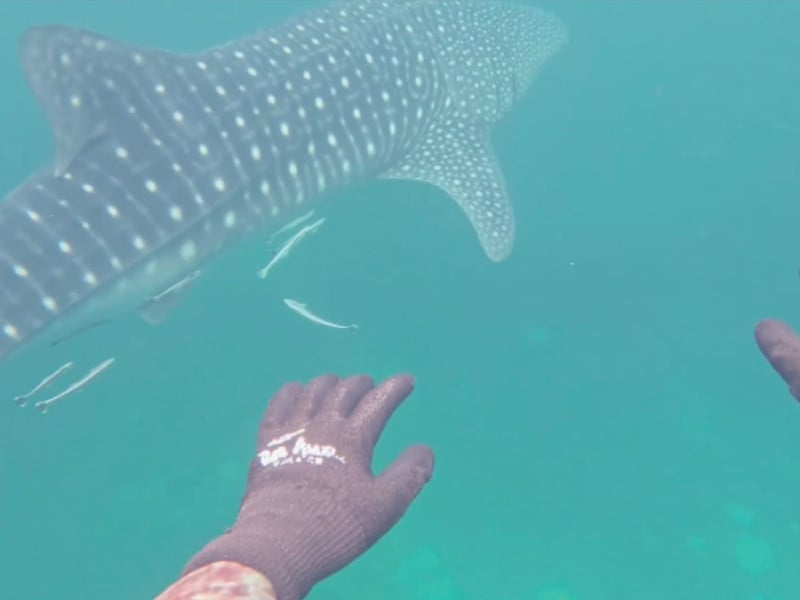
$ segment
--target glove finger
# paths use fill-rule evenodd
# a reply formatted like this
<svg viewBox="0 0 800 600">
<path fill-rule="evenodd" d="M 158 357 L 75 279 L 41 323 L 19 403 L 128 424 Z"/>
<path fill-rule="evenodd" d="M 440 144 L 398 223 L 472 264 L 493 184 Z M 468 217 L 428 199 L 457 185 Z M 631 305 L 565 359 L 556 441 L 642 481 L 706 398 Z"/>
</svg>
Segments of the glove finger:
<svg viewBox="0 0 800 600">
<path fill-rule="evenodd" d="M 302 384 L 295 382 L 290 382 L 282 386 L 277 393 L 273 395 L 268 404 L 259 429 L 259 445 L 269 440 L 262 440 L 262 436 L 269 430 L 274 430 L 286 424 L 294 411 L 297 399 L 303 391 Z"/>
<path fill-rule="evenodd" d="M 364 457 L 368 466 L 371 462 L 373 449 L 388 420 L 399 405 L 414 389 L 415 382 L 413 377 L 409 375 L 398 375 L 388 379 L 366 394 L 354 408 L 350 418 L 353 423 L 353 428 L 360 433 L 363 442 L 368 455 Z"/>
<path fill-rule="evenodd" d="M 755 335 L 760 349 L 778 373 L 790 387 L 790 393 L 800 402 L 800 339 L 794 331 L 786 324 L 780 321 L 768 319 L 761 322 L 757 325 Z"/>
<path fill-rule="evenodd" d="M 378 505 L 385 507 L 385 523 L 380 528 L 382 533 L 388 530 L 397 522 L 420 492 L 426 483 L 431 479 L 435 462 L 435 458 L 431 448 L 425 445 L 417 445 L 407 448 L 376 480 L 376 484 L 380 498 Z"/>
<path fill-rule="evenodd" d="M 336 387 L 323 401 L 320 411 L 330 412 L 343 417 L 348 417 L 354 407 L 364 396 L 368 392 L 373 388 L 374 383 L 371 377 L 364 375 L 360 375 L 340 380 Z"/>
<path fill-rule="evenodd" d="M 340 379 L 334 374 L 326 374 L 315 378 L 308 383 L 305 387 L 304 393 L 299 398 L 296 406 L 296 410 L 292 418 L 291 422 L 293 426 L 299 425 L 303 426 L 308 424 L 308 423 L 318 411 L 324 398 L 335 388 Z"/>
</svg>

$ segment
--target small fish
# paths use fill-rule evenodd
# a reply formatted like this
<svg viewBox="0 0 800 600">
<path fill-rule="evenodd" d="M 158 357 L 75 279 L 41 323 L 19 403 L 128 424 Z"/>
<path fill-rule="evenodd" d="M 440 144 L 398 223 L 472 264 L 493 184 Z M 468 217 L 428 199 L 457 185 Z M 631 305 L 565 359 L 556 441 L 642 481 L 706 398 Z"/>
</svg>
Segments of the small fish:
<svg viewBox="0 0 800 600">
<path fill-rule="evenodd" d="M 316 210 L 311 210 L 286 224 L 271 235 L 267 244 L 271 246 L 275 239 L 285 233 L 294 229 L 309 220 L 314 214 Z"/>
<path fill-rule="evenodd" d="M 175 283 L 149 300 L 152 302 L 158 302 L 162 300 L 166 297 L 180 292 L 188 285 L 198 278 L 201 272 L 200 270 L 197 270 Z"/>
<path fill-rule="evenodd" d="M 73 366 L 73 362 L 70 361 L 60 367 L 46 377 L 30 391 L 26 394 L 18 396 L 14 399 L 15 403 L 20 407 L 24 407 L 29 399 L 38 392 L 46 388 L 61 376 Z"/>
<path fill-rule="evenodd" d="M 274 256 L 267 265 L 257 272 L 258 277 L 264 279 L 272 268 L 279 262 L 286 258 L 291 251 L 304 237 L 310 233 L 315 233 L 321 226 L 326 219 L 322 218 L 309 225 L 305 226 L 296 233 L 288 240 L 284 244 Z"/>
<path fill-rule="evenodd" d="M 291 309 L 307 319 L 320 325 L 336 329 L 359 329 L 358 324 L 349 324 L 345 325 L 329 321 L 318 316 L 313 313 L 308 309 L 306 304 L 300 302 L 289 298 L 284 298 L 284 303 Z"/>
<path fill-rule="evenodd" d="M 138 309 L 139 314 L 144 320 L 152 325 L 156 325 L 162 323 L 181 303 L 189 292 L 191 283 L 201 275 L 201 270 L 195 270 L 194 272 L 173 284 L 161 292 L 151 297 L 143 304 Z"/>
<path fill-rule="evenodd" d="M 111 358 L 104 361 L 92 369 L 83 377 L 73 383 L 60 393 L 46 400 L 37 402 L 34 407 L 44 414 L 46 413 L 50 405 L 77 391 L 82 388 L 108 368 L 114 363 L 115 359 Z"/>
</svg>

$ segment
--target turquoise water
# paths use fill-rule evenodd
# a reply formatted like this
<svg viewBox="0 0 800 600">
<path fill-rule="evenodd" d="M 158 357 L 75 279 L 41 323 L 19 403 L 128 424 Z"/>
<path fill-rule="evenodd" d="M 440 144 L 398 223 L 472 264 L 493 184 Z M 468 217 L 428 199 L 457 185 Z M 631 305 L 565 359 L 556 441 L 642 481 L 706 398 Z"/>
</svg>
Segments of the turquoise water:
<svg viewBox="0 0 800 600">
<path fill-rule="evenodd" d="M 800 596 L 800 410 L 756 349 L 751 330 L 760 318 L 776 316 L 800 326 L 797 239 L 800 187 L 800 2 L 692 2 L 537 1 L 567 22 L 572 42 L 547 67 L 529 95 L 493 136 L 517 214 L 518 238 L 512 258 L 497 265 L 486 260 L 465 217 L 442 193 L 421 184 L 382 181 L 331 197 L 324 230 L 301 246 L 263 282 L 252 275 L 268 259 L 264 240 L 256 238 L 220 257 L 168 322 L 153 328 L 131 316 L 45 353 L 26 354 L 2 364 L 0 388 L 9 399 L 0 423 L 0 544 L 6 599 L 136 599 L 153 597 L 174 579 L 188 557 L 232 522 L 242 493 L 258 421 L 269 397 L 283 382 L 331 371 L 344 375 L 364 372 L 379 378 L 404 370 L 417 376 L 417 389 L 390 424 L 379 447 L 376 468 L 382 468 L 409 443 L 428 442 L 438 454 L 435 477 L 401 523 L 363 558 L 316 588 L 310 598 L 558 600 L 661 599 L 790 600 Z M 312 4 L 264 0 L 257 2 L 4 2 L 0 8 L 1 131 L 0 190 L 7 191 L 50 157 L 51 135 L 17 65 L 17 41 L 26 26 L 52 21 L 93 29 L 138 43 L 193 51 L 275 22 Z M 118 360 L 107 374 L 45 415 L 15 408 L 10 400 L 69 358 L 87 368 L 111 354 Z M 325 315 L 362 326 L 357 333 L 319 329 L 285 309 L 282 297 L 300 298 Z"/>
</svg>

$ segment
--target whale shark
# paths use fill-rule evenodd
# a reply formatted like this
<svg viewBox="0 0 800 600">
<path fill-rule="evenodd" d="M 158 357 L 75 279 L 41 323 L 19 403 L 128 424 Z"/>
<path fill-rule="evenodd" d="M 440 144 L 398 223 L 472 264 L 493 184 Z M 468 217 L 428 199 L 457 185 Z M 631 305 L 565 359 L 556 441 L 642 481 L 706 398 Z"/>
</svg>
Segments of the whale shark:
<svg viewBox="0 0 800 600">
<path fill-rule="evenodd" d="M 26 78 L 53 132 L 53 158 L 0 200 L 0 359 L 33 341 L 69 334 L 131 309 L 158 314 L 176 302 L 164 290 L 183 290 L 202 266 L 247 235 L 276 230 L 310 209 L 332 191 L 379 178 L 416 180 L 438 187 L 462 208 L 489 260 L 500 261 L 509 256 L 514 240 L 514 214 L 490 140 L 492 128 L 529 89 L 543 67 L 568 41 L 568 29 L 558 17 L 537 8 L 491 0 L 336 0 L 264 30 L 196 52 L 177 52 L 130 43 L 87 30 L 55 25 L 36 25 L 22 34 L 20 55 Z"/>
</svg>

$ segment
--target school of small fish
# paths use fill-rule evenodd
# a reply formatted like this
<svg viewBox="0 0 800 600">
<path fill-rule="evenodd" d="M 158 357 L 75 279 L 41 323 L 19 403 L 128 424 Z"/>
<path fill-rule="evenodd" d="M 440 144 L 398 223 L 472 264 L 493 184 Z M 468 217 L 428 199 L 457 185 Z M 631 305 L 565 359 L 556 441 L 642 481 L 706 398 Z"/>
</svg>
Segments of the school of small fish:
<svg viewBox="0 0 800 600">
<path fill-rule="evenodd" d="M 324 218 L 319 219 L 310 224 L 304 225 L 313 217 L 314 211 L 312 210 L 289 223 L 277 231 L 270 237 L 269 244 L 271 245 L 275 239 L 300 227 L 300 229 L 285 241 L 267 264 L 256 273 L 259 278 L 264 279 L 277 264 L 287 258 L 291 251 L 306 237 L 317 232 L 325 222 Z M 85 375 L 68 386 L 62 391 L 46 399 L 35 403 L 35 408 L 44 414 L 55 403 L 79 391 L 109 368 L 116 361 L 113 357 L 103 361 L 93 368 Z M 360 328 L 357 324 L 343 324 L 323 318 L 311 311 L 305 303 L 285 297 L 283 302 L 291 310 L 315 324 L 333 329 L 346 330 L 355 330 Z M 44 378 L 28 392 L 13 398 L 17 406 L 24 407 L 32 397 L 49 387 L 71 369 L 74 363 L 69 361 Z M 152 301 L 156 303 L 168 296 L 173 295 L 181 291 L 199 276 L 201 272 L 197 271 L 153 297 Z"/>
<path fill-rule="evenodd" d="M 314 211 L 310 211 L 285 226 L 273 235 L 272 240 L 284 233 L 292 231 L 298 227 L 303 226 L 282 245 L 265 267 L 259 270 L 257 274 L 262 279 L 266 277 L 275 265 L 284 260 L 295 247 L 309 234 L 316 233 L 326 220 L 322 218 L 307 225 L 302 225 L 313 217 Z M 293 311 L 312 322 L 321 326 L 336 329 L 346 329 L 350 330 L 359 328 L 358 324 L 340 324 L 321 317 L 310 311 L 305 303 L 285 297 L 284 304 Z"/>
<path fill-rule="evenodd" d="M 61 392 L 41 401 L 35 402 L 35 408 L 44 414 L 55 403 L 81 389 L 97 377 L 114 363 L 115 359 L 112 357 L 102 362 L 93 368 L 85 375 L 71 384 Z M 61 366 L 52 373 L 44 378 L 43 380 L 27 393 L 16 397 L 14 403 L 23 408 L 32 397 L 49 386 L 64 375 L 73 366 L 73 362 L 71 361 Z"/>
</svg>

